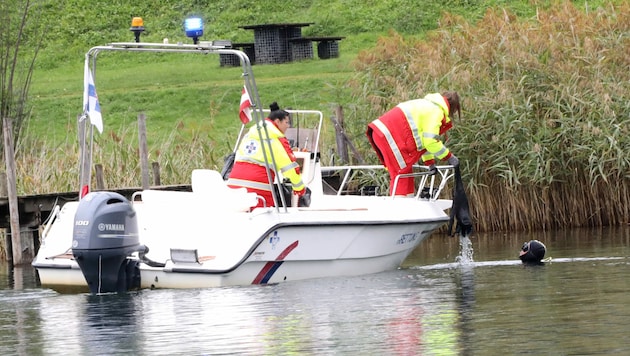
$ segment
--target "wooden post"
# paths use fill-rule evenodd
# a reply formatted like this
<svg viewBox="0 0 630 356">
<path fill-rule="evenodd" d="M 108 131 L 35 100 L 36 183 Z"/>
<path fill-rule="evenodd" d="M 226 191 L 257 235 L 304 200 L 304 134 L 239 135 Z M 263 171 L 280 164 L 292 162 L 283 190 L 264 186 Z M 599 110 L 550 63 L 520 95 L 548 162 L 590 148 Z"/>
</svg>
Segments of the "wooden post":
<svg viewBox="0 0 630 356">
<path fill-rule="evenodd" d="M 363 158 L 349 138 L 345 133 L 343 126 L 339 122 L 334 116 L 330 118 L 333 123 L 335 127 L 336 133 L 338 137 L 336 138 L 339 146 L 339 140 L 344 141 L 343 148 L 345 151 L 345 158 L 347 163 L 349 161 L 347 151 L 345 148 L 345 143 L 349 146 L 353 153 L 355 157 L 359 162 L 361 164 L 366 164 Z M 341 119 L 341 123 L 343 122 L 343 112 L 341 106 L 338 106 L 336 109 L 337 114 Z"/>
<path fill-rule="evenodd" d="M 33 248 L 33 239 L 24 238 L 20 232 L 20 220 L 15 179 L 15 153 L 13 150 L 13 126 L 11 120 L 5 116 L 2 123 L 4 139 L 4 153 L 7 175 L 7 190 L 9 201 L 9 210 L 11 230 L 11 248 L 10 252 L 14 252 L 8 260 L 12 261 L 14 266 L 33 262 L 34 253 Z"/>
<path fill-rule="evenodd" d="M 7 177 L 6 173 L 2 172 L 0 172 L 0 197 L 7 197 L 8 195 L 7 181 Z"/>
<path fill-rule="evenodd" d="M 158 162 L 152 162 L 153 176 L 154 180 L 153 181 L 155 186 L 159 186 L 161 185 L 160 170 L 160 166 Z"/>
<path fill-rule="evenodd" d="M 10 251 L 11 247 L 10 233 L 5 229 L 0 229 L 1 231 L 0 235 L 4 238 L 0 241 L 0 261 L 7 261 L 10 255 L 8 251 Z M 7 187 L 7 176 L 5 172 L 0 172 L 0 197 L 4 198 L 8 196 Z"/>
<path fill-rule="evenodd" d="M 149 189 L 150 185 L 149 179 L 148 158 L 147 140 L 146 131 L 146 118 L 143 112 L 138 115 L 138 124 L 139 146 L 139 150 L 141 166 L 142 188 L 145 189 Z"/>
<path fill-rule="evenodd" d="M 24 290 L 25 288 L 24 277 L 25 273 L 24 268 L 20 267 L 17 267 L 13 269 L 13 288 L 16 290 Z"/>
<path fill-rule="evenodd" d="M 341 160 L 341 163 L 345 164 L 349 163 L 349 159 L 348 154 L 346 142 L 342 134 L 339 134 L 339 132 L 343 132 L 344 128 L 344 120 L 342 107 L 339 104 L 335 109 L 335 116 L 331 118 L 335 126 L 337 134 L 336 139 L 338 153 Z"/>
<path fill-rule="evenodd" d="M 96 190 L 105 190 L 103 167 L 102 164 L 95 164 L 96 185 Z"/>
</svg>

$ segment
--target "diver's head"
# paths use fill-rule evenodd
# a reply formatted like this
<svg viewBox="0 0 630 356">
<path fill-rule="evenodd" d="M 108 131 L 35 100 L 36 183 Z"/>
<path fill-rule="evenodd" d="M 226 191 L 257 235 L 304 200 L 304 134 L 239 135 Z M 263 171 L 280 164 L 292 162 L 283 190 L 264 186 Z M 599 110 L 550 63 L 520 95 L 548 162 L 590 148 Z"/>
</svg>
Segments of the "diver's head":
<svg viewBox="0 0 630 356">
<path fill-rule="evenodd" d="M 520 252 L 519 255 L 520 260 L 525 263 L 540 263 L 544 257 L 546 252 L 546 246 L 541 242 L 537 240 L 531 240 L 531 241 L 524 243 Z"/>
</svg>

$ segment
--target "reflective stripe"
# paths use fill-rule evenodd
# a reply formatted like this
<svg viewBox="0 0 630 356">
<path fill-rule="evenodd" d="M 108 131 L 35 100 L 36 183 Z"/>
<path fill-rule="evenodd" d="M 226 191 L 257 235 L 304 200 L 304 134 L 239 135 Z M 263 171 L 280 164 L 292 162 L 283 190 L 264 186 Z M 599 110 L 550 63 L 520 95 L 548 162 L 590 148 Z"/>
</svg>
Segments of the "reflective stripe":
<svg viewBox="0 0 630 356">
<path fill-rule="evenodd" d="M 265 162 L 263 161 L 258 160 L 250 156 L 240 156 L 242 157 L 238 157 L 237 162 L 245 162 L 254 164 L 265 167 Z M 272 169 L 273 171 L 273 167 L 269 167 Z"/>
<path fill-rule="evenodd" d="M 390 148 L 396 159 L 400 168 L 405 168 L 407 165 L 391 133 L 388 129 L 380 120 L 381 119 L 377 119 L 373 121 L 374 124 L 384 135 Z"/>
<path fill-rule="evenodd" d="M 302 180 L 300 178 L 300 180 L 297 184 L 293 184 L 294 191 L 295 190 L 301 190 L 305 186 Z M 297 188 L 299 189 L 294 189 Z"/>
<path fill-rule="evenodd" d="M 250 181 L 241 179 L 229 178 L 227 182 L 227 186 L 231 185 L 249 188 L 261 190 L 266 191 L 271 191 L 271 190 L 268 183 L 262 183 L 254 181 Z"/>
<path fill-rule="evenodd" d="M 432 134 L 434 133 L 423 132 L 423 138 L 432 138 L 438 140 L 440 140 L 440 135 Z"/>
<path fill-rule="evenodd" d="M 415 142 L 416 142 L 417 149 L 419 150 L 423 148 L 421 139 L 419 134 L 419 130 L 414 119 L 413 118 L 412 114 L 408 111 L 406 107 L 403 107 L 399 106 L 399 107 L 403 112 L 410 128 Z"/>
<path fill-rule="evenodd" d="M 439 158 L 441 156 L 446 154 L 448 150 L 447 149 L 446 147 L 442 146 L 442 149 L 432 154 L 437 158 Z"/>
<path fill-rule="evenodd" d="M 283 173 L 289 170 L 293 169 L 300 166 L 299 165 L 297 162 L 293 162 L 282 168 L 281 169 L 280 171 Z"/>
</svg>

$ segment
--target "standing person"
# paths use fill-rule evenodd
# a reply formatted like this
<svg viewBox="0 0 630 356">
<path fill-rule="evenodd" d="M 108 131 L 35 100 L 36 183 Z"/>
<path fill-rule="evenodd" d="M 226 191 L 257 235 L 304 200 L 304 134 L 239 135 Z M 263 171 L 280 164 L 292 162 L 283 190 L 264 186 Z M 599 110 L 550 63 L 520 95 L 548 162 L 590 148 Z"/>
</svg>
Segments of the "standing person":
<svg viewBox="0 0 630 356">
<path fill-rule="evenodd" d="M 294 195 L 303 196 L 306 191 L 300 172 L 299 166 L 293 152 L 285 135 L 286 130 L 290 127 L 290 117 L 288 112 L 279 108 L 278 104 L 275 102 L 270 105 L 271 112 L 263 122 L 266 127 L 261 128 L 260 131 L 263 137 L 268 134 L 268 139 L 263 151 L 257 124 L 253 125 L 241 142 L 236 153 L 235 162 L 227 182 L 228 186 L 235 188 L 245 187 L 249 192 L 253 192 L 264 198 L 264 202 L 259 200 L 257 207 L 268 206 L 274 206 L 274 202 L 268 176 L 267 175 L 266 162 L 273 166 L 272 154 L 278 167 L 270 167 L 273 183 L 277 171 L 281 172 L 283 177 L 290 179 Z"/>
<path fill-rule="evenodd" d="M 397 175 L 412 173 L 412 167 L 420 158 L 434 173 L 436 160 L 446 160 L 450 165 L 457 166 L 459 161 L 442 142 L 440 137 L 453 126 L 452 114 L 457 113 L 460 119 L 460 103 L 458 93 L 450 90 L 443 93 L 430 93 L 423 98 L 402 102 L 368 125 L 366 134 L 380 161 L 390 173 L 390 195 L 414 195 L 414 177 L 400 178 L 394 192 L 394 183 Z"/>
</svg>

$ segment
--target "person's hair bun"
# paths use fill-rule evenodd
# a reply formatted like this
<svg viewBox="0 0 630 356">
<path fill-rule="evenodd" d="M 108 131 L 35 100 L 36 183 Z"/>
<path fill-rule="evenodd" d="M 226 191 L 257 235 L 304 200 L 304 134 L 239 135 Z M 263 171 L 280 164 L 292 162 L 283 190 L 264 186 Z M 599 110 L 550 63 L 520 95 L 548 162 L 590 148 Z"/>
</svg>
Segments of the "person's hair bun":
<svg viewBox="0 0 630 356">
<path fill-rule="evenodd" d="M 280 109 L 278 104 L 276 103 L 278 102 L 273 102 L 270 106 L 270 110 L 273 111 L 279 110 Z"/>
</svg>

